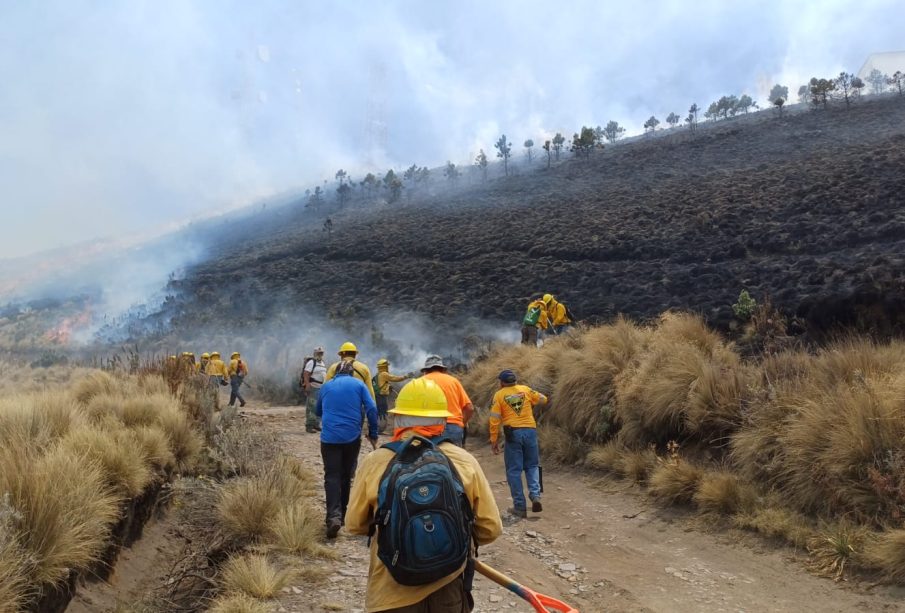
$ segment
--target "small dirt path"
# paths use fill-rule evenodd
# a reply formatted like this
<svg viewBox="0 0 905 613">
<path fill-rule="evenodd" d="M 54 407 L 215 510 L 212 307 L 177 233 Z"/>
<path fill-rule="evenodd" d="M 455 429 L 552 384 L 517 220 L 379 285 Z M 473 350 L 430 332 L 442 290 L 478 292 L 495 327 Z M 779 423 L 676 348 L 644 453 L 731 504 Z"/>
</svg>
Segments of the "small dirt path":
<svg viewBox="0 0 905 613">
<path fill-rule="evenodd" d="M 871 589 L 826 580 L 809 574 L 789 550 L 774 548 L 755 538 L 755 547 L 737 543 L 728 532 L 703 533 L 699 519 L 649 507 L 645 495 L 621 482 L 608 482 L 561 468 L 545 469 L 544 512 L 520 521 L 506 521 L 503 538 L 481 550 L 481 559 L 529 586 L 573 604 L 584 613 L 656 611 L 683 612 L 712 611 L 905 611 L 905 590 L 884 586 Z M 363 611 L 368 559 L 365 538 L 342 535 L 332 545 L 340 559 L 324 562 L 327 579 L 317 586 L 301 585 L 279 599 L 279 611 Z M 279 435 L 285 449 L 317 474 L 322 474 L 318 436 L 305 433 L 303 411 L 290 407 L 245 411 L 246 418 L 271 428 Z M 531 611 L 524 602 L 479 576 L 475 585 L 476 612 Z M 484 467 L 501 509 L 511 507 L 502 461 L 476 442 L 468 446 Z"/>
</svg>

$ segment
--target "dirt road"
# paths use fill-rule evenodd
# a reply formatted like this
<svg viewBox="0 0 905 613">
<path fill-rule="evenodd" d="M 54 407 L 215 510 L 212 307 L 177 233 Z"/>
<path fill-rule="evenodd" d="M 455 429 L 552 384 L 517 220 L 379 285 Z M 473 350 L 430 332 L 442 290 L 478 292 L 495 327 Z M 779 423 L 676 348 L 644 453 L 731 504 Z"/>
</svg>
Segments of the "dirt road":
<svg viewBox="0 0 905 613">
<path fill-rule="evenodd" d="M 789 550 L 775 548 L 755 539 L 741 545 L 727 532 L 707 533 L 699 520 L 649 507 L 643 494 L 620 482 L 601 481 L 570 470 L 548 468 L 545 472 L 544 512 L 520 521 L 506 521 L 504 537 L 481 551 L 481 559 L 540 591 L 568 601 L 585 613 L 655 611 L 683 612 L 712 611 L 905 611 L 905 589 L 885 587 L 867 588 L 829 581 L 809 574 Z M 364 538 L 341 535 L 334 544 L 340 560 L 327 563 L 328 579 L 318 587 L 296 586 L 300 594 L 290 593 L 279 599 L 281 611 L 362 611 L 368 561 Z M 304 414 L 293 408 L 248 411 L 246 417 L 276 430 L 288 451 L 319 475 L 321 471 L 318 436 L 304 433 Z M 479 576 L 475 588 L 476 612 L 529 611 L 531 607 Z M 493 456 L 487 447 L 470 441 L 469 448 L 479 459 L 493 487 L 501 510 L 511 506 L 501 458 Z"/>
</svg>

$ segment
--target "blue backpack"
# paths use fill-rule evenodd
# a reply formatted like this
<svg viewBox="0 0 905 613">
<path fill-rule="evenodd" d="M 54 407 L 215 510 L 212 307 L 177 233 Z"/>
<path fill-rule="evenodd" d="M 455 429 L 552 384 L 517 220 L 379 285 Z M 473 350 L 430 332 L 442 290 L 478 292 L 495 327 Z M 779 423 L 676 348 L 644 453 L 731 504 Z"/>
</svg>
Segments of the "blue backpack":
<svg viewBox="0 0 905 613">
<path fill-rule="evenodd" d="M 440 437 L 433 440 L 416 435 L 408 439 L 382 445 L 396 453 L 385 470 L 378 491 L 378 506 L 370 533 L 377 532 L 377 554 L 397 583 L 409 586 L 429 584 L 456 572 L 469 560 L 473 536 L 474 516 L 460 477 L 450 461 L 438 446 L 447 439 Z"/>
</svg>

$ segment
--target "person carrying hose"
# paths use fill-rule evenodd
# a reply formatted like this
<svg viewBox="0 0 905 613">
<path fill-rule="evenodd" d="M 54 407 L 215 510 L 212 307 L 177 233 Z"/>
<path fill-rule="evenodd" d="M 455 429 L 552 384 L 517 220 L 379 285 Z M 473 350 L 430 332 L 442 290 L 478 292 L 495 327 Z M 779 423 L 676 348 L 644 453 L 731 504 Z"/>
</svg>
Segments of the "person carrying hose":
<svg viewBox="0 0 905 613">
<path fill-rule="evenodd" d="M 533 512 L 542 512 L 539 469 L 539 449 L 533 407 L 547 402 L 547 398 L 543 395 L 527 386 L 518 384 L 517 377 L 513 371 L 506 369 L 499 374 L 500 388 L 493 397 L 489 422 L 490 440 L 493 454 L 501 453 L 499 436 L 501 424 L 505 437 L 504 457 L 507 478 L 513 502 L 513 508 L 510 512 L 514 517 L 527 518 L 527 508 L 522 481 L 522 473 L 525 473 Z"/>
</svg>

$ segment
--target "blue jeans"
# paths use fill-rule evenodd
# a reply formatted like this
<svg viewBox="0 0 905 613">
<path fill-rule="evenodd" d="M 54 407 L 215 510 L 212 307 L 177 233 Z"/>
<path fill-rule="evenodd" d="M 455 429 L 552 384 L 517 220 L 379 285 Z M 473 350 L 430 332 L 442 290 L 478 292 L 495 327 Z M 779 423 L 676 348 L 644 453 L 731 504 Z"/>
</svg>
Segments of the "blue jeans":
<svg viewBox="0 0 905 613">
<path fill-rule="evenodd" d="M 462 447 L 464 440 L 464 427 L 455 424 L 447 423 L 443 432 L 443 436 L 448 438 L 452 442 L 458 446 Z"/>
<path fill-rule="evenodd" d="M 525 499 L 522 481 L 522 472 L 525 473 L 528 486 L 529 496 L 532 501 L 540 499 L 539 464 L 539 449 L 536 428 L 517 428 L 512 430 L 512 435 L 505 440 L 504 455 L 507 479 L 513 501 L 514 508 L 520 510 L 527 510 L 527 504 Z"/>
</svg>

